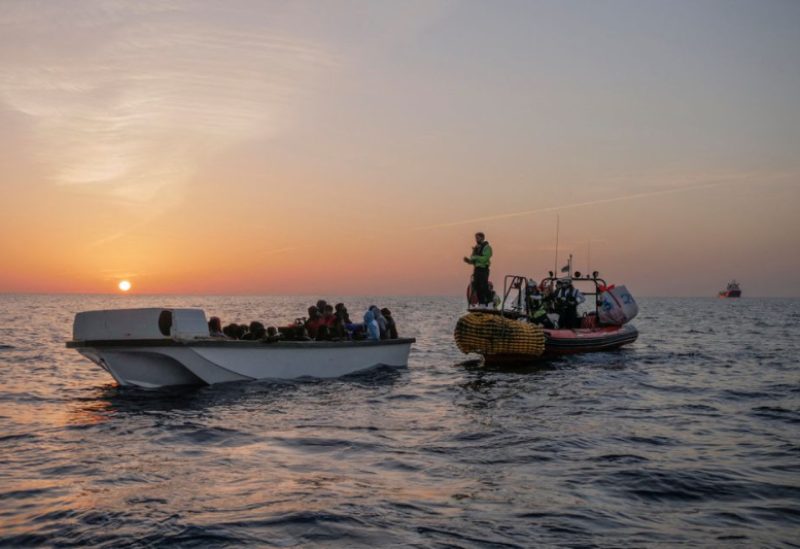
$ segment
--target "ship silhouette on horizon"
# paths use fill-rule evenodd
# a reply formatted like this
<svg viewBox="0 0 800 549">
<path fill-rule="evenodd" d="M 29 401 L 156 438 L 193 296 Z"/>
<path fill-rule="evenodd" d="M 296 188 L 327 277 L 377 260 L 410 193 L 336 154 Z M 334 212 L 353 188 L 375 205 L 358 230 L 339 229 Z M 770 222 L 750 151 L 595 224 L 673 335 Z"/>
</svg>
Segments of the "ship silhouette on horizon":
<svg viewBox="0 0 800 549">
<path fill-rule="evenodd" d="M 719 292 L 718 296 L 722 298 L 737 298 L 741 297 L 741 289 L 739 283 L 734 279 L 729 282 L 725 290 Z"/>
</svg>

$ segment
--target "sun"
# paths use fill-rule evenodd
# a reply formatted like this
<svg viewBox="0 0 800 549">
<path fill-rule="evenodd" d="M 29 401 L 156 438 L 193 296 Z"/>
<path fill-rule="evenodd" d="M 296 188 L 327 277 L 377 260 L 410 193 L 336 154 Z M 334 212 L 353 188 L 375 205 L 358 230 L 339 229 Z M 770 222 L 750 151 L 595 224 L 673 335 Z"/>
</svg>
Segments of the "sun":
<svg viewBox="0 0 800 549">
<path fill-rule="evenodd" d="M 130 290 L 132 286 L 130 282 L 127 280 L 123 280 L 119 282 L 118 286 L 121 291 L 126 292 Z"/>
</svg>

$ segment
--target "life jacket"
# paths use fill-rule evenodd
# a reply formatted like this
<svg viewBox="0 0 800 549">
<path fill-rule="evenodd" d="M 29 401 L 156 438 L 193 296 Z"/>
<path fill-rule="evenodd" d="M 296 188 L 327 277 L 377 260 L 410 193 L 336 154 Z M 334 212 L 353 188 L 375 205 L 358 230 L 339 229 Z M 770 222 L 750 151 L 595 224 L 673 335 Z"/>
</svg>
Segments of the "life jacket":
<svg viewBox="0 0 800 549">
<path fill-rule="evenodd" d="M 540 302 L 531 312 L 531 318 L 536 321 L 543 318 L 547 314 L 547 310 L 545 306 Z"/>
<path fill-rule="evenodd" d="M 477 244 L 477 245 L 473 247 L 472 255 L 475 256 L 482 256 L 485 248 L 488 244 L 488 241 L 484 240 L 481 244 Z"/>
<path fill-rule="evenodd" d="M 573 285 L 568 287 L 563 287 L 557 290 L 555 295 L 557 299 L 567 300 L 571 298 L 576 299 L 577 297 L 577 290 Z"/>
<path fill-rule="evenodd" d="M 472 254 L 472 259 L 470 262 L 477 268 L 484 268 L 488 269 L 491 262 L 492 249 L 488 241 L 485 241 L 473 247 Z"/>
</svg>

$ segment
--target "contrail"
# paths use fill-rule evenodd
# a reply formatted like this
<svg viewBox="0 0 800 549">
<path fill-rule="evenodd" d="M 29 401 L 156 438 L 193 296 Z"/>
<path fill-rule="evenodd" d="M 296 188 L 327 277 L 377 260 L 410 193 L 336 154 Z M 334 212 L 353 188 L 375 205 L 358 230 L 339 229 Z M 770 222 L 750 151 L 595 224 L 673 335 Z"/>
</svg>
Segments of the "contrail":
<svg viewBox="0 0 800 549">
<path fill-rule="evenodd" d="M 414 227 L 407 229 L 411 231 L 422 231 L 432 229 L 452 227 L 475 223 L 521 217 L 538 213 L 544 213 L 595 205 L 618 202 L 635 199 L 712 188 L 739 183 L 746 177 L 751 177 L 752 173 L 737 177 L 728 177 L 723 180 L 709 181 L 703 183 L 654 191 L 636 193 L 627 195 L 541 208 L 499 214 L 437 224 Z M 312 244 L 279 248 L 265 251 L 264 253 L 277 254 L 313 248 Z M 366 235 L 361 231 L 360 233 L 349 235 L 348 240 L 354 241 L 380 240 L 383 235 Z M 765 177 L 760 182 L 765 184 L 796 175 L 797 174 L 778 174 Z"/>
<path fill-rule="evenodd" d="M 267 250 L 259 250 L 260 253 L 269 254 L 280 254 L 303 249 L 304 248 L 310 248 L 310 245 L 305 245 L 301 246 L 293 246 L 278 248 Z"/>
<path fill-rule="evenodd" d="M 552 212 L 589 206 L 623 201 L 655 196 L 712 188 L 737 183 L 742 179 L 729 179 L 688 186 L 638 193 L 614 197 L 574 203 L 499 214 L 443 223 L 414 227 L 409 230 L 417 231 L 458 226 L 482 222 L 499 220 L 526 216 L 534 214 Z"/>
</svg>

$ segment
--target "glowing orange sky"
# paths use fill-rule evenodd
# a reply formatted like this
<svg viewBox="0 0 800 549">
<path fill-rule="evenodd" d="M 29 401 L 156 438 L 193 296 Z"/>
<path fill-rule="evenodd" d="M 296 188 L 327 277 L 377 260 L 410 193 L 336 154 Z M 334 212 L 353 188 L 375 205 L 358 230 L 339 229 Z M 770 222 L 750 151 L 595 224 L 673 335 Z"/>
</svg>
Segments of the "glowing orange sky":
<svg viewBox="0 0 800 549">
<path fill-rule="evenodd" d="M 470 272 L 459 259 L 468 251 L 474 230 L 484 230 L 495 249 L 494 280 L 509 271 L 539 277 L 553 265 L 556 214 L 560 215 L 560 257 L 574 252 L 578 268 L 585 269 L 590 239 L 593 267 L 642 295 L 713 295 L 732 277 L 741 280 L 747 295 L 800 295 L 800 154 L 798 6 L 790 3 L 727 4 L 680 2 L 649 5 L 622 2 L 603 7 L 567 2 L 477 3 L 240 3 L 137 2 L 112 8 L 90 2 L 73 5 L 7 2 L 0 19 L 0 292 L 116 292 L 119 280 L 130 279 L 134 293 L 461 294 Z"/>
</svg>

